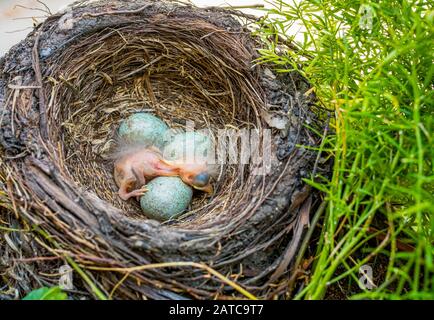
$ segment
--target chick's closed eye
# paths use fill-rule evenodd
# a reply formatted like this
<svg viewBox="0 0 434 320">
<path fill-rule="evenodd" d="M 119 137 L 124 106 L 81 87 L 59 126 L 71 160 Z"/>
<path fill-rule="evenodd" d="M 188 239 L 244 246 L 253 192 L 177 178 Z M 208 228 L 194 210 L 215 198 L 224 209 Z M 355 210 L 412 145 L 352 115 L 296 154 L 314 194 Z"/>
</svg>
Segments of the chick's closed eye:
<svg viewBox="0 0 434 320">
<path fill-rule="evenodd" d="M 200 173 L 194 177 L 193 182 L 194 185 L 202 187 L 202 186 L 206 186 L 209 182 L 210 178 L 210 175 L 206 172 L 202 172 Z"/>
</svg>

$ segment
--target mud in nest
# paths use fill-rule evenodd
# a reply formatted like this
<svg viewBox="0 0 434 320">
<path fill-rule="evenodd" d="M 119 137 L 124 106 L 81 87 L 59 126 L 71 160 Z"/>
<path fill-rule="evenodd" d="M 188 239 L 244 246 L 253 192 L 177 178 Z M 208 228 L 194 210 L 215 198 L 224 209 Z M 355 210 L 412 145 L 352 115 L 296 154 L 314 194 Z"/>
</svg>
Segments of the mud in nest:
<svg viewBox="0 0 434 320">
<path fill-rule="evenodd" d="M 261 45 L 246 28 L 243 14 L 213 8 L 203 9 L 173 3 L 142 1 L 127 3 L 120 1 L 79 2 L 66 11 L 51 16 L 1 60 L 0 98 L 2 159 L 1 165 L 3 193 L 8 196 L 9 210 L 3 216 L 9 222 L 32 230 L 32 236 L 18 234 L 9 240 L 17 244 L 13 251 L 4 243 L 9 272 L 24 278 L 18 286 L 24 291 L 36 286 L 56 284 L 54 279 L 40 276 L 12 258 L 50 257 L 30 261 L 33 270 L 52 270 L 66 263 L 81 271 L 74 274 L 74 290 L 85 296 L 99 297 L 164 299 L 250 297 L 271 298 L 285 295 L 291 278 L 291 268 L 303 231 L 316 200 L 316 194 L 301 182 L 317 169 L 315 151 L 296 145 L 316 146 L 321 138 L 306 128 L 314 126 L 321 127 L 309 107 L 313 99 L 307 82 L 297 74 L 275 75 L 268 66 L 254 63 Z M 175 128 L 183 128 L 189 120 L 195 123 L 195 129 L 208 129 L 215 138 L 221 129 L 256 131 L 262 147 L 270 151 L 273 160 L 266 175 L 256 174 L 262 163 L 221 165 L 212 198 L 198 195 L 186 214 L 175 220 L 163 223 L 145 218 L 134 201 L 124 202 L 119 199 L 112 174 L 113 168 L 105 159 L 120 121 L 132 113 L 144 110 L 153 113 Z M 271 130 L 271 141 L 264 140 L 264 129 Z"/>
</svg>

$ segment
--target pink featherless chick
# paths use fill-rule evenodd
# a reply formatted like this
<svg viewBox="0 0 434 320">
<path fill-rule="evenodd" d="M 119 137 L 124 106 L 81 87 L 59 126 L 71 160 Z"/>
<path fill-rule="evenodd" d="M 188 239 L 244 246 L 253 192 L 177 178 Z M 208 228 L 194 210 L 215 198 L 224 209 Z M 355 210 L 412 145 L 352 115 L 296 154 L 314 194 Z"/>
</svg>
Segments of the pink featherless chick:
<svg viewBox="0 0 434 320">
<path fill-rule="evenodd" d="M 169 161 L 164 159 L 160 150 L 153 146 L 148 146 L 137 144 L 130 144 L 123 142 L 120 146 L 114 156 L 114 179 L 119 189 L 118 194 L 122 200 L 127 200 L 132 197 L 138 197 L 143 195 L 147 190 L 146 183 L 153 178 L 160 176 L 178 176 L 187 184 L 196 189 L 211 193 L 213 192 L 213 188 L 210 182 L 210 174 L 206 163 L 184 163 L 180 161 Z"/>
</svg>

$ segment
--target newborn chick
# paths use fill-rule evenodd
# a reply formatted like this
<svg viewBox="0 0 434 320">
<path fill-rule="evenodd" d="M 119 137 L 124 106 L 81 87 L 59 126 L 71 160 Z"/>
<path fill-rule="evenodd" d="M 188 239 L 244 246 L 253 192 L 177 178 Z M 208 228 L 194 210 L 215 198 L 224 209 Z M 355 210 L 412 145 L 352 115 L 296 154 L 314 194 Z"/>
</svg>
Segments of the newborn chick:
<svg viewBox="0 0 434 320">
<path fill-rule="evenodd" d="M 147 180 L 160 176 L 178 176 L 187 184 L 196 189 L 211 193 L 213 189 L 210 183 L 210 176 L 205 163 L 194 163 L 188 164 L 177 161 L 170 161 L 163 159 L 161 152 L 156 147 L 137 147 L 126 148 L 117 154 L 114 166 L 114 178 L 116 183 L 119 188 L 118 194 L 122 200 L 127 200 L 131 197 L 138 197 L 143 195 L 147 190 L 145 185 Z"/>
</svg>

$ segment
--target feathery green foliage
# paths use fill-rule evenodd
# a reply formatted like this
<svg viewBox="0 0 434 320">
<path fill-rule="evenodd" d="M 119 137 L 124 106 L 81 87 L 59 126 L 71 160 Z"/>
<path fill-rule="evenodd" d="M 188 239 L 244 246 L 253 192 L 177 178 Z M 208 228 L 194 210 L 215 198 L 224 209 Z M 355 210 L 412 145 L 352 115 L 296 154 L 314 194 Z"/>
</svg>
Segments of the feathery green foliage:
<svg viewBox="0 0 434 320">
<path fill-rule="evenodd" d="M 331 129 L 321 149 L 334 158 L 334 171 L 331 180 L 318 176 L 308 182 L 324 192 L 327 208 L 308 285 L 297 294 L 295 298 L 316 299 L 325 297 L 329 286 L 337 283 L 357 287 L 345 293 L 349 298 L 414 299 L 434 299 L 434 265 L 433 261 L 434 209 L 434 129 L 434 13 L 432 1 L 384 0 L 374 2 L 345 0 L 338 1 L 320 0 L 305 0 L 288 3 L 276 0 L 257 32 L 270 46 L 262 52 L 261 61 L 274 63 L 277 70 L 283 72 L 298 70 L 311 82 L 321 105 L 330 110 L 334 116 L 330 125 Z M 364 264 L 372 265 L 375 286 L 372 290 L 358 289 L 359 269 Z M 299 51 L 281 51 L 279 44 L 286 40 L 293 41 L 289 34 L 299 27 L 304 39 L 296 42 Z M 383 256 L 384 273 L 376 278 L 377 269 L 375 261 Z"/>
</svg>

